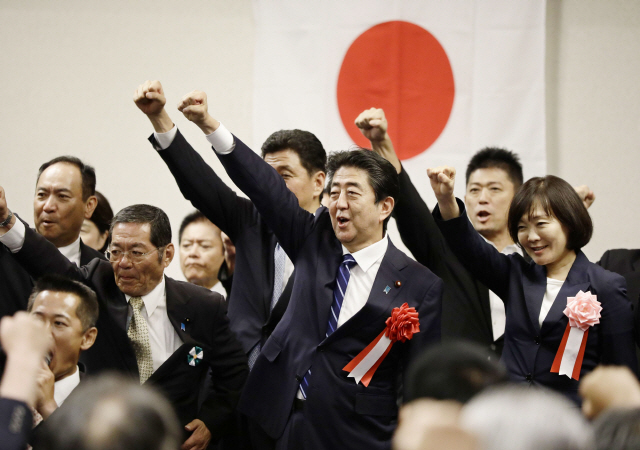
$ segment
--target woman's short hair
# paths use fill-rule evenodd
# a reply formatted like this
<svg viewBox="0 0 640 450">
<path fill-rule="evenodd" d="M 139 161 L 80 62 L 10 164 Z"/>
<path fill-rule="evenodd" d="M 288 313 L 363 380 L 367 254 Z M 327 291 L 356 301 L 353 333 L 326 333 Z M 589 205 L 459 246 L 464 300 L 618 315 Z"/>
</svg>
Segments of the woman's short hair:
<svg viewBox="0 0 640 450">
<path fill-rule="evenodd" d="M 535 207 L 539 205 L 546 214 L 555 217 L 563 226 L 567 233 L 567 247 L 570 251 L 582 248 L 590 241 L 593 230 L 593 223 L 583 203 L 573 187 L 561 178 L 551 175 L 543 177 L 534 177 L 524 183 L 516 193 L 511 203 L 508 215 L 508 230 L 513 241 L 519 244 L 518 237 L 518 225 L 523 216 L 527 215 L 531 218 L 535 211 Z"/>
</svg>

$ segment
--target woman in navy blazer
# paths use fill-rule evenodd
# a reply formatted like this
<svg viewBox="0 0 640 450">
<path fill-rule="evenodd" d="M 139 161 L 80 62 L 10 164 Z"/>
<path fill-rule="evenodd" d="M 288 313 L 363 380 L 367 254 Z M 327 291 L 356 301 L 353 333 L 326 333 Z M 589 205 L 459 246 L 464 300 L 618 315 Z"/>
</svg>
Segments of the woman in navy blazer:
<svg viewBox="0 0 640 450">
<path fill-rule="evenodd" d="M 626 285 L 623 278 L 590 262 L 580 250 L 590 240 L 593 228 L 590 217 L 574 189 L 562 179 L 552 176 L 534 178 L 524 183 L 513 198 L 509 211 L 508 226 L 511 237 L 533 258 L 528 264 L 519 254 L 503 255 L 481 237 L 473 228 L 466 215 L 464 204 L 453 196 L 455 169 L 448 167 L 428 169 L 428 174 L 438 202 L 434 215 L 440 228 L 454 252 L 467 269 L 504 301 L 506 313 L 505 343 L 502 358 L 513 380 L 547 387 L 565 394 L 579 404 L 578 388 L 579 378 L 590 372 L 599 364 L 626 365 L 637 374 L 637 363 L 634 346 L 632 309 L 626 295 Z M 575 297 L 580 290 L 597 296 L 602 308 L 599 323 L 589 327 L 583 359 L 576 379 L 550 371 L 568 325 L 568 318 L 564 313 L 568 297 Z"/>
</svg>

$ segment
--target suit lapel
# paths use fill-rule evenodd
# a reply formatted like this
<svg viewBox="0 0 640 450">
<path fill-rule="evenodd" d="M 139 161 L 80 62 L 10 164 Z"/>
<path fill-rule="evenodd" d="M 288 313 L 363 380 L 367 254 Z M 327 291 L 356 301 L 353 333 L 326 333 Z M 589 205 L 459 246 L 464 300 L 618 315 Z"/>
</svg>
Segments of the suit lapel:
<svg viewBox="0 0 640 450">
<path fill-rule="evenodd" d="M 539 317 L 543 299 L 546 289 L 546 272 L 545 268 L 534 263 L 530 263 L 529 270 L 524 274 L 523 281 L 523 286 L 526 306 L 531 323 L 537 335 L 540 333 Z"/>
<path fill-rule="evenodd" d="M 167 313 L 173 327 L 184 344 L 195 345 L 196 341 L 191 337 L 190 332 L 194 321 L 198 319 L 192 312 L 188 304 L 190 299 L 186 294 L 180 291 L 178 283 L 174 280 L 165 276 Z"/>
<path fill-rule="evenodd" d="M 543 322 L 541 332 L 546 333 L 552 328 L 555 323 L 565 317 L 564 310 L 566 307 L 568 297 L 575 297 L 577 293 L 581 290 L 585 292 L 589 289 L 590 284 L 586 269 L 588 268 L 589 262 L 585 255 L 581 251 L 577 251 L 576 259 L 573 264 L 565 281 L 562 286 L 547 315 Z"/>
<path fill-rule="evenodd" d="M 388 316 L 391 310 L 391 305 L 398 302 L 397 300 L 401 293 L 402 287 L 406 282 L 406 278 L 401 274 L 401 270 L 407 266 L 406 257 L 389 242 L 389 245 L 386 253 L 382 261 L 366 303 L 355 315 L 338 328 L 335 332 L 325 339 L 325 343 L 331 342 L 344 336 L 353 334 L 358 330 L 379 319 L 383 316 Z M 398 280 L 400 282 L 400 286 L 395 285 Z M 378 331 L 382 332 L 384 326 Z"/>
<path fill-rule="evenodd" d="M 331 306 L 333 302 L 333 292 L 336 285 L 336 278 L 339 266 L 342 260 L 342 247 L 339 241 L 335 238 L 330 241 L 334 247 L 333 256 L 333 260 L 329 263 L 318 266 L 316 272 L 319 287 L 315 294 L 317 299 L 316 308 L 315 312 L 312 308 L 308 308 L 309 314 L 313 314 L 317 322 L 318 332 L 322 341 L 326 334 Z M 325 283 L 321 284 L 323 280 Z"/>
</svg>

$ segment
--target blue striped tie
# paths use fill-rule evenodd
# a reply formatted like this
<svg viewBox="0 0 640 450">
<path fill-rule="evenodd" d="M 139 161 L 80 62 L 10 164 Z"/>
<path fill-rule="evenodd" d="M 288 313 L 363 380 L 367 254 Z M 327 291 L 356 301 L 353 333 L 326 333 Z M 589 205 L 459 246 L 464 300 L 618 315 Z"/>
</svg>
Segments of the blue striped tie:
<svg viewBox="0 0 640 450">
<path fill-rule="evenodd" d="M 345 254 L 339 267 L 334 290 L 334 299 L 331 307 L 326 334 L 326 337 L 330 336 L 337 328 L 338 320 L 350 277 L 350 269 L 356 265 L 356 261 L 351 254 Z M 300 384 L 300 389 L 305 399 L 307 396 L 305 392 L 309 384 L 308 382 L 311 374 L 310 368 Z"/>
</svg>

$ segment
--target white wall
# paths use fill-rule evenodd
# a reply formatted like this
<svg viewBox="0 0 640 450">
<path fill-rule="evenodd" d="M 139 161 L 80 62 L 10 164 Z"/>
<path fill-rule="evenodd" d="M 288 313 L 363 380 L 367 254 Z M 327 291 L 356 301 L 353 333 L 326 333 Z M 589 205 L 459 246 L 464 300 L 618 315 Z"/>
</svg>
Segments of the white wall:
<svg viewBox="0 0 640 450">
<path fill-rule="evenodd" d="M 100 2 L 93 0 L 68 0 L 60 3 L 41 0 L 0 1 L 0 101 L 0 185 L 6 188 L 10 207 L 31 221 L 33 188 L 39 164 L 60 154 L 74 154 L 97 168 L 98 188 L 109 198 L 115 211 L 126 205 L 143 202 L 160 206 L 170 215 L 176 235 L 180 220 L 192 207 L 181 196 L 170 173 L 146 140 L 153 129 L 131 100 L 134 88 L 146 79 L 158 79 L 164 82 L 171 116 L 184 134 L 216 169 L 221 169 L 199 130 L 187 122 L 174 107 L 182 95 L 195 88 L 209 93 L 211 111 L 251 145 L 252 130 L 253 20 L 250 0 L 189 1 L 150 0 Z M 636 199 L 638 192 L 636 171 L 640 164 L 640 90 L 637 84 L 640 71 L 640 0 L 548 0 L 547 47 L 548 169 L 574 184 L 588 183 L 597 193 L 597 201 L 591 210 L 597 230 L 585 252 L 594 261 L 609 247 L 640 247 L 635 229 L 640 217 Z M 181 278 L 177 260 L 169 269 L 168 275 Z"/>
</svg>

